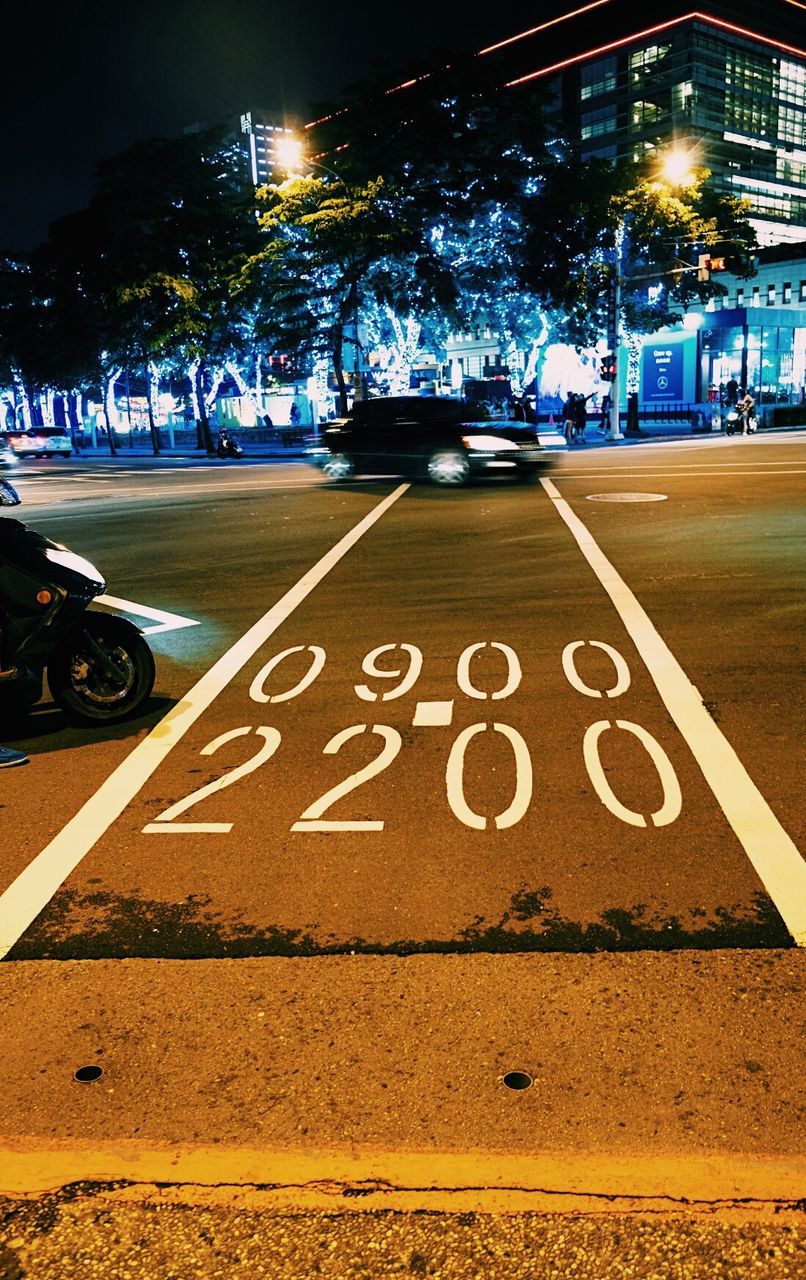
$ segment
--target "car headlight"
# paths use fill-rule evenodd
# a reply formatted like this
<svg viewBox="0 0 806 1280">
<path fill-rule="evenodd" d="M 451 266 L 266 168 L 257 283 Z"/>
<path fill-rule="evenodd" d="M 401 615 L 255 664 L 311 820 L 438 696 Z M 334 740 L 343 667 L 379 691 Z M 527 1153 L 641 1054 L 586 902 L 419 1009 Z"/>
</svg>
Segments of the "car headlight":
<svg viewBox="0 0 806 1280">
<path fill-rule="evenodd" d="M 489 435 L 469 435 L 462 437 L 462 443 L 469 449 L 485 451 L 517 451 L 518 446 L 515 442 L 508 439 Z"/>
</svg>

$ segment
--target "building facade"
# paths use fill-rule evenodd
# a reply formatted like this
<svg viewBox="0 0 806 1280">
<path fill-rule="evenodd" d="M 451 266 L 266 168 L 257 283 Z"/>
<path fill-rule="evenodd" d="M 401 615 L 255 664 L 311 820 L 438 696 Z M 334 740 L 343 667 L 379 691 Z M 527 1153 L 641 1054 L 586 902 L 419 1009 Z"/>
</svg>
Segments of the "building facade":
<svg viewBox="0 0 806 1280">
<path fill-rule="evenodd" d="M 584 158 L 596 156 L 619 161 L 640 161 L 673 147 L 689 149 L 710 173 L 719 192 L 748 199 L 759 244 L 806 242 L 806 41 L 803 5 L 792 0 L 769 0 L 768 4 L 707 2 L 707 12 L 691 12 L 689 5 L 663 0 L 653 5 L 649 22 L 622 0 L 597 1 L 482 50 L 479 55 L 497 60 L 502 81 L 509 87 L 545 80 L 549 98 L 547 115 Z"/>
</svg>

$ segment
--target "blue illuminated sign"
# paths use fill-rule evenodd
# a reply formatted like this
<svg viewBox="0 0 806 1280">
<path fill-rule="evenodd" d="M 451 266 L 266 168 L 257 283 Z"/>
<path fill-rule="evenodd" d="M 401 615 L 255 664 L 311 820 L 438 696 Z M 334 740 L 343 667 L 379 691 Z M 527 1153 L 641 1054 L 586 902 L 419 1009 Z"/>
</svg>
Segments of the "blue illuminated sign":
<svg viewBox="0 0 806 1280">
<path fill-rule="evenodd" d="M 643 347 L 642 400 L 646 402 L 654 400 L 683 400 L 683 343 L 673 343 L 667 342 L 648 343 Z"/>
</svg>

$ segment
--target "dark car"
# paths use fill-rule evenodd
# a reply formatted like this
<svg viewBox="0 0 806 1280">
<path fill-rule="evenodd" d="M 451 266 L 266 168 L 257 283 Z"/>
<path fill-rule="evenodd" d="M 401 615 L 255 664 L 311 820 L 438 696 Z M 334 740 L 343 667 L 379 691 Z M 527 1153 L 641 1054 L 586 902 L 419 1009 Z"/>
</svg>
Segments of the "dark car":
<svg viewBox="0 0 806 1280">
<path fill-rule="evenodd" d="M 476 475 L 504 473 L 527 478 L 547 469 L 553 460 L 551 452 L 543 449 L 534 426 L 510 421 L 478 421 L 467 405 L 449 399 L 404 396 L 381 398 L 356 402 L 347 417 L 328 424 L 322 435 L 322 448 L 310 454 L 331 479 L 346 479 L 359 472 L 394 473 L 425 479 L 442 486 L 460 486 Z"/>
</svg>

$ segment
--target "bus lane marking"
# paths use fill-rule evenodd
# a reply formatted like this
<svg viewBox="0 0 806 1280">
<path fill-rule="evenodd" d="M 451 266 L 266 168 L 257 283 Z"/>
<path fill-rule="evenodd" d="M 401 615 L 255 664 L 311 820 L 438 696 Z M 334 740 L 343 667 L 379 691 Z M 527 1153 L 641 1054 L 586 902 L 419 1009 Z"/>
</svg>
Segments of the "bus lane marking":
<svg viewBox="0 0 806 1280">
<path fill-rule="evenodd" d="M 4 957 L 48 903 L 66 879 L 129 804 L 183 736 L 268 639 L 346 555 L 411 486 L 405 482 L 380 502 L 288 590 L 205 674 L 129 754 L 67 824 L 27 866 L 0 897 L 0 958 Z"/>
<path fill-rule="evenodd" d="M 589 531 L 551 481 L 541 477 L 541 484 L 610 598 L 649 673 L 668 712 L 689 747 L 707 783 L 797 946 L 806 946 L 806 863 L 740 761 L 735 751 L 708 712 L 699 693 L 670 650 L 639 602 L 599 547 Z"/>
</svg>

